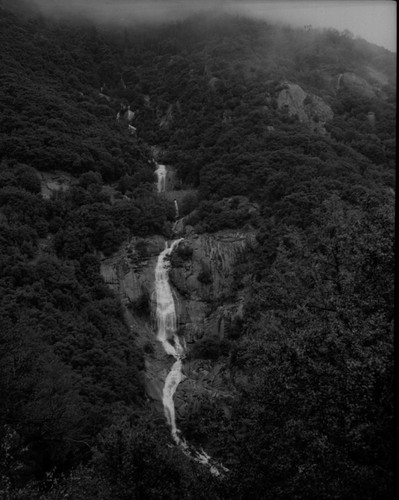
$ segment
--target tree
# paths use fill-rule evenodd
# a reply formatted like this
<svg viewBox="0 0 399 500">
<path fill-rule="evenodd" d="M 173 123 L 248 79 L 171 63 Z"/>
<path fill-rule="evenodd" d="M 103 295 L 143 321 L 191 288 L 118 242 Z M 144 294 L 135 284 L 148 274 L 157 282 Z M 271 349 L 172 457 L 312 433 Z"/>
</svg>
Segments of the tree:
<svg viewBox="0 0 399 500">
<path fill-rule="evenodd" d="M 333 196 L 313 213 L 314 223 L 307 231 L 288 228 L 279 245 L 276 258 L 269 271 L 260 283 L 254 286 L 253 310 L 257 311 L 256 320 L 245 325 L 253 332 L 241 340 L 234 362 L 241 370 L 247 366 L 246 374 L 251 378 L 242 390 L 241 402 L 236 406 L 234 421 L 235 432 L 245 441 L 237 488 L 245 489 L 256 496 L 267 487 L 270 498 L 295 495 L 299 498 L 332 498 L 349 496 L 356 498 L 390 498 L 391 462 L 390 438 L 392 417 L 391 382 L 392 373 L 393 265 L 393 211 L 391 205 L 367 210 L 355 209 Z M 247 420 L 250 430 L 240 430 Z M 356 493 L 352 490 L 351 483 L 357 485 Z"/>
</svg>

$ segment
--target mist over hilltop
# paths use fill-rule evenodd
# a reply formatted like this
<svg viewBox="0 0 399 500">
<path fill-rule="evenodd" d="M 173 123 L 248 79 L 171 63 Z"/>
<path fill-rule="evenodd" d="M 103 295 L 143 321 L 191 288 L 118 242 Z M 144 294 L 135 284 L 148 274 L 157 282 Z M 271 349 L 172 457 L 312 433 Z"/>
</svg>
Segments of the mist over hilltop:
<svg viewBox="0 0 399 500">
<path fill-rule="evenodd" d="M 240 14 L 254 18 L 267 20 L 271 22 L 288 24 L 299 27 L 332 28 L 342 31 L 347 30 L 355 36 L 384 47 L 392 51 L 396 51 L 396 3 L 388 1 L 355 0 L 343 2 L 331 1 L 298 1 L 286 0 L 282 1 L 224 0 L 98 0 L 71 0 L 67 2 L 60 0 L 3 0 L 3 5 L 14 7 L 18 5 L 30 10 L 33 5 L 44 14 L 59 18 L 68 17 L 88 19 L 100 24 L 123 25 L 138 23 L 160 23 L 183 19 L 198 12 Z"/>
</svg>

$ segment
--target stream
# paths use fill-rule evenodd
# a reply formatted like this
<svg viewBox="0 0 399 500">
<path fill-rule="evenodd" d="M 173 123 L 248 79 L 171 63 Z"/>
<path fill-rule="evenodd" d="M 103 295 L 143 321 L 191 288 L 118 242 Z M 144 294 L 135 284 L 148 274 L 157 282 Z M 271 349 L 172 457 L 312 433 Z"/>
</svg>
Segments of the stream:
<svg viewBox="0 0 399 500">
<path fill-rule="evenodd" d="M 198 462 L 208 466 L 212 474 L 218 476 L 222 474 L 219 469 L 228 470 L 221 465 L 216 466 L 211 464 L 211 457 L 202 450 L 198 450 L 186 442 L 184 438 L 180 436 L 180 431 L 177 427 L 174 400 L 174 395 L 180 382 L 186 378 L 182 371 L 185 354 L 184 349 L 177 334 L 177 318 L 175 304 L 169 280 L 170 260 L 170 255 L 184 238 L 180 238 L 172 241 L 169 246 L 165 241 L 165 247 L 158 257 L 155 269 L 156 322 L 157 326 L 157 339 L 162 345 L 166 353 L 172 356 L 175 360 L 165 380 L 162 400 L 166 419 L 171 429 L 171 434 L 174 441 L 183 451 L 186 455 Z M 157 186 L 158 192 L 163 192 L 165 188 L 166 169 L 165 165 L 158 165 L 156 172 L 158 179 Z M 175 199 L 176 217 L 178 217 L 178 207 Z"/>
</svg>

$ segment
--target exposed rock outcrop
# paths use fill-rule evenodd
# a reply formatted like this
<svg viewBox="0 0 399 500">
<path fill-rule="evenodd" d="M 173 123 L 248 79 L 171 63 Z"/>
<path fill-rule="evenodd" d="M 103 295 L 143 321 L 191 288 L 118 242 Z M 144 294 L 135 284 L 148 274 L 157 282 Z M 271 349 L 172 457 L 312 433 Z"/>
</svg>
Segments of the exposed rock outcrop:
<svg viewBox="0 0 399 500">
<path fill-rule="evenodd" d="M 133 238 L 127 243 L 115 254 L 111 257 L 101 261 L 101 273 L 105 282 L 117 295 L 125 306 L 129 305 L 142 298 L 143 294 L 151 295 L 153 288 L 155 263 L 158 255 L 164 247 L 166 241 L 160 236 L 155 236 L 147 239 Z"/>
<path fill-rule="evenodd" d="M 231 289 L 234 265 L 245 250 L 254 243 L 253 234 L 226 230 L 212 234 L 190 235 L 184 242 L 192 252 L 192 257 L 186 261 L 181 261 L 180 266 L 174 265 L 170 274 L 171 279 L 178 291 L 185 295 L 190 293 L 196 297 L 209 298 L 211 293 L 213 297 L 221 297 L 225 291 Z M 209 278 L 203 277 L 205 273 L 209 273 Z"/>
<path fill-rule="evenodd" d="M 131 111 L 130 106 L 126 106 L 125 104 L 121 104 L 121 108 L 119 112 L 118 111 L 116 120 L 122 120 L 130 124 L 133 120 L 135 117 L 135 112 Z"/>
<path fill-rule="evenodd" d="M 193 355 L 197 342 L 219 343 L 228 337 L 233 327 L 237 327 L 242 316 L 242 301 L 233 294 L 233 273 L 235 265 L 242 254 L 257 243 L 253 232 L 223 231 L 213 234 L 196 234 L 191 227 L 186 227 L 184 239 L 172 255 L 170 277 L 177 310 L 179 333 L 189 358 L 184 363 L 184 373 L 187 378 L 179 385 L 175 400 L 178 417 L 183 418 L 198 396 L 204 394 L 213 398 L 230 399 L 234 391 L 226 363 L 222 360 Z M 146 354 L 145 385 L 148 396 L 161 411 L 162 387 L 171 362 L 165 355 L 160 344 L 156 340 L 156 326 L 153 312 L 155 303 L 154 288 L 154 272 L 157 259 L 166 242 L 160 235 L 145 239 L 133 238 L 115 255 L 102 261 L 101 272 L 105 281 L 120 298 L 125 307 L 126 322 L 136 334 L 137 342 Z"/>
<path fill-rule="evenodd" d="M 307 124 L 312 131 L 322 134 L 326 133 L 324 126 L 326 122 L 332 119 L 334 115 L 331 108 L 324 100 L 317 96 L 312 94 L 307 94 L 299 85 L 286 82 L 283 89 L 279 93 L 277 99 L 277 104 L 279 109 L 288 111 L 289 116 L 297 116 L 300 122 Z"/>
<path fill-rule="evenodd" d="M 71 185 L 77 182 L 75 178 L 65 172 L 61 171 L 53 171 L 51 172 L 40 172 L 41 189 L 41 193 L 44 198 L 49 199 L 54 191 L 65 191 L 69 189 Z"/>
<path fill-rule="evenodd" d="M 170 272 L 170 279 L 175 289 L 177 301 L 178 319 L 180 326 L 187 333 L 186 342 L 193 342 L 207 332 L 211 332 L 216 335 L 223 336 L 224 324 L 220 319 L 235 315 L 232 308 L 215 308 L 215 303 L 222 300 L 229 301 L 232 296 L 233 274 L 234 266 L 244 251 L 256 245 L 254 234 L 226 230 L 211 235 L 207 234 L 199 235 L 193 233 L 186 237 L 181 245 L 181 249 L 176 251 L 172 257 L 172 268 Z M 151 300 L 154 289 L 154 271 L 157 257 L 164 247 L 166 241 L 160 235 L 145 239 L 133 238 L 127 243 L 114 256 L 101 260 L 101 273 L 105 282 L 117 295 L 125 306 L 132 308 L 139 307 L 143 297 Z"/>
</svg>

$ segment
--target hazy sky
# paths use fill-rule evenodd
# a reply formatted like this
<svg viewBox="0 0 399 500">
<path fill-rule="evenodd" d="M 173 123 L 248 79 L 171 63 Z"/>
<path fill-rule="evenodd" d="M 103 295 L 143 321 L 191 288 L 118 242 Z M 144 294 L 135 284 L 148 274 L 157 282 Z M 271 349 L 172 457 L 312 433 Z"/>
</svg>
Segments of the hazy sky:
<svg viewBox="0 0 399 500">
<path fill-rule="evenodd" d="M 396 2 L 381 0 L 353 0 L 349 1 L 337 0 L 282 1 L 277 2 L 240 2 L 240 8 L 244 13 L 247 9 L 254 15 L 287 22 L 299 26 L 309 24 L 320 27 L 332 27 L 341 31 L 347 29 L 355 35 L 394 51 L 396 51 Z"/>
<path fill-rule="evenodd" d="M 199 10 L 219 9 L 230 12 L 236 11 L 258 17 L 292 24 L 298 26 L 311 25 L 315 27 L 332 27 L 341 31 L 347 29 L 355 35 L 396 52 L 396 2 L 387 0 L 281 0 L 277 1 L 255 0 L 33 0 L 34 2 L 60 13 L 66 11 L 81 12 L 89 15 L 98 20 L 120 21 L 143 20 L 163 21 L 182 17 Z"/>
</svg>

